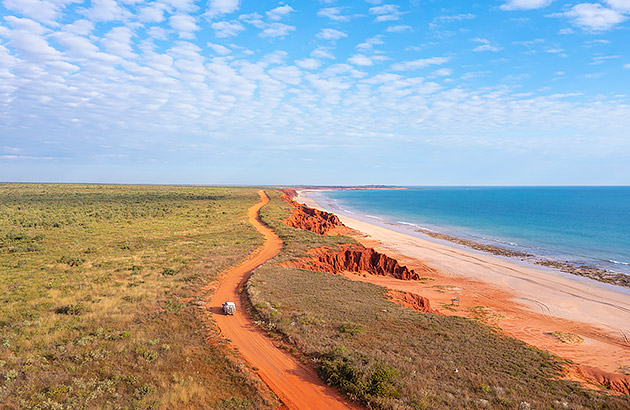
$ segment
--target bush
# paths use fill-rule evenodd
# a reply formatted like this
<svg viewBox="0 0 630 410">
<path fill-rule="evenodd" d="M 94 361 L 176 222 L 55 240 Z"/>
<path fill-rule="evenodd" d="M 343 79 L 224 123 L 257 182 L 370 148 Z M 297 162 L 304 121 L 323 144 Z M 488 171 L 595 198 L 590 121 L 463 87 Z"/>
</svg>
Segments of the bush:
<svg viewBox="0 0 630 410">
<path fill-rule="evenodd" d="M 172 276 L 176 274 L 177 273 L 175 270 L 175 269 L 168 267 L 170 268 L 164 268 L 162 274 L 164 276 Z"/>
<path fill-rule="evenodd" d="M 56 309 L 55 308 L 55 313 L 59 314 L 72 315 L 80 315 L 86 312 L 86 308 L 81 304 L 77 304 L 71 304 L 62 306 Z"/>
</svg>

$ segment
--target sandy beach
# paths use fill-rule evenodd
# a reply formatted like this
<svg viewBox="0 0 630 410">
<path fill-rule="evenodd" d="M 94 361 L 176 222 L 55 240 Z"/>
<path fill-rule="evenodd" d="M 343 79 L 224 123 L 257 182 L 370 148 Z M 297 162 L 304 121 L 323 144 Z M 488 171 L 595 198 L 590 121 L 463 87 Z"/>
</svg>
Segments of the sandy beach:
<svg viewBox="0 0 630 410">
<path fill-rule="evenodd" d="M 630 371 L 630 294 L 628 289 L 566 274 L 559 271 L 537 267 L 506 258 L 472 250 L 409 234 L 337 213 L 343 224 L 357 231 L 356 239 L 362 243 L 395 258 L 410 268 L 425 264 L 436 270 L 421 281 L 406 281 L 383 277 L 347 274 L 350 279 L 367 281 L 393 289 L 415 293 L 429 298 L 432 307 L 444 314 L 469 317 L 486 323 L 520 340 L 574 362 L 612 372 Z M 298 191 L 297 201 L 311 207 L 331 212 L 309 197 L 307 190 Z M 459 306 L 452 306 L 451 298 L 460 298 Z"/>
</svg>

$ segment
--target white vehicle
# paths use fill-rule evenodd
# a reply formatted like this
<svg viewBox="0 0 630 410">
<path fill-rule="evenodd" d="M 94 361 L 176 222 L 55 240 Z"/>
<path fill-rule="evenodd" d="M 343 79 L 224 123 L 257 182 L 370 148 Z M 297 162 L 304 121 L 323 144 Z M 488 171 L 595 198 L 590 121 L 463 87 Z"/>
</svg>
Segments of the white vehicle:
<svg viewBox="0 0 630 410">
<path fill-rule="evenodd" d="M 222 304 L 222 310 L 225 315 L 234 315 L 236 308 L 235 304 L 232 302 L 226 301 L 226 302 Z"/>
</svg>

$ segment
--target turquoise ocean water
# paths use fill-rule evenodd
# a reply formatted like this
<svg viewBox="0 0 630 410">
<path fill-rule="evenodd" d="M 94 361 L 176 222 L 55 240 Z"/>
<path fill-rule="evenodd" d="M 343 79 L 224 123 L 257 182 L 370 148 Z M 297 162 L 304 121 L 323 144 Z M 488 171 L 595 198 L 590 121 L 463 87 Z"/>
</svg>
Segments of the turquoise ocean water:
<svg viewBox="0 0 630 410">
<path fill-rule="evenodd" d="M 330 210 L 374 222 L 397 225 L 401 229 L 411 232 L 418 227 L 501 247 L 519 250 L 550 259 L 583 263 L 610 271 L 630 274 L 630 187 L 436 187 L 424 188 L 416 187 L 409 190 L 367 190 L 310 192 L 310 196 Z"/>
</svg>

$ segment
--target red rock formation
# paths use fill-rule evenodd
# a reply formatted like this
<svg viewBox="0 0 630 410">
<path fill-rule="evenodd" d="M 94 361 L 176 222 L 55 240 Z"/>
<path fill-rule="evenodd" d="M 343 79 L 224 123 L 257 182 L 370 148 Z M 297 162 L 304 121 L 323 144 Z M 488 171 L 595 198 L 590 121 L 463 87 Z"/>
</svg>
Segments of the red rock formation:
<svg viewBox="0 0 630 410">
<path fill-rule="evenodd" d="M 373 249 L 358 245 L 346 244 L 342 244 L 335 250 L 325 247 L 312 249 L 307 252 L 314 256 L 302 258 L 296 261 L 283 262 L 283 266 L 288 266 L 323 272 L 336 273 L 344 271 L 360 273 L 365 272 L 375 275 L 388 276 L 404 280 L 419 280 L 421 277 L 414 271 L 400 265 L 396 260 L 385 255 L 377 252 Z"/>
<path fill-rule="evenodd" d="M 597 386 L 602 385 L 614 391 L 624 394 L 630 394 L 630 375 L 606 372 L 599 369 L 586 366 L 576 365 L 566 365 L 565 370 L 569 378 L 573 379 L 577 378 L 582 380 L 589 384 Z"/>
<path fill-rule="evenodd" d="M 404 307 L 408 307 L 423 313 L 431 313 L 440 314 L 439 311 L 435 310 L 431 308 L 429 299 L 420 295 L 408 292 L 393 290 L 389 290 L 388 293 L 392 299 L 393 302 Z"/>
<path fill-rule="evenodd" d="M 280 190 L 284 193 L 280 197 L 289 201 L 293 201 L 294 198 L 297 197 L 297 192 L 295 189 L 289 188 L 288 188 Z"/>
<path fill-rule="evenodd" d="M 292 199 L 296 196 L 296 191 L 292 189 L 284 189 L 281 198 L 285 199 L 288 203 L 294 207 L 293 214 L 283 222 L 295 228 L 302 229 L 325 235 L 337 235 L 347 233 L 347 229 L 335 214 L 311 208 L 297 202 Z"/>
</svg>

